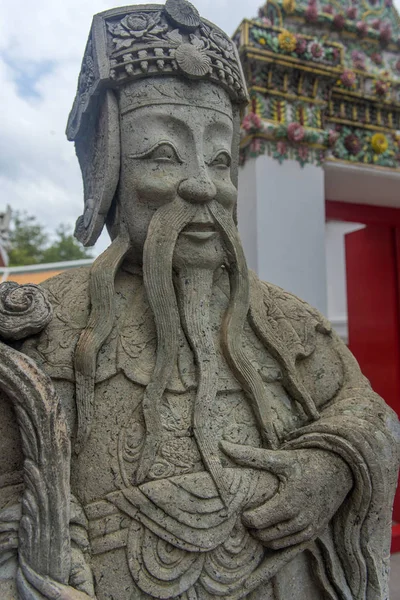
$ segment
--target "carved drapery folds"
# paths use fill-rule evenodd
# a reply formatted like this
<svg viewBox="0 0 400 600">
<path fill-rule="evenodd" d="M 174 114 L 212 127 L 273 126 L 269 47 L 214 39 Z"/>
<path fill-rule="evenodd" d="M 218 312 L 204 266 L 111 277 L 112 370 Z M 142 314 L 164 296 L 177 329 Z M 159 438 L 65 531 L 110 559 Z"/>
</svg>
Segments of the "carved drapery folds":
<svg viewBox="0 0 400 600">
<path fill-rule="evenodd" d="M 24 490 L 21 503 L 21 516 L 18 535 L 18 558 L 19 566 L 17 578 L 18 591 L 21 599 L 50 598 L 51 580 L 64 584 L 68 583 L 70 571 L 70 535 L 69 531 L 70 511 L 70 443 L 65 419 L 52 382 L 30 359 L 0 340 L 0 390 L 7 395 L 13 406 L 20 432 L 24 461 Z M 3 339 L 20 340 L 29 335 L 39 333 L 52 319 L 52 310 L 44 291 L 33 285 L 20 286 L 11 282 L 0 285 L 0 334 Z"/>
</svg>

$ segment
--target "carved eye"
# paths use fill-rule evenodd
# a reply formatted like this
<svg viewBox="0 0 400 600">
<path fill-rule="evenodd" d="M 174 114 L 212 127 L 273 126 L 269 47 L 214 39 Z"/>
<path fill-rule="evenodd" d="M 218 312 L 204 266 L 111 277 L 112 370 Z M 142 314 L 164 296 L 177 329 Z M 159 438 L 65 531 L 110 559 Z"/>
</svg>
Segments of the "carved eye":
<svg viewBox="0 0 400 600">
<path fill-rule="evenodd" d="M 161 163 L 177 163 L 181 164 L 182 162 L 176 150 L 171 144 L 167 143 L 163 143 L 159 145 L 146 156 L 146 158 L 154 160 Z"/>
<path fill-rule="evenodd" d="M 230 168 L 231 164 L 231 158 L 227 151 L 223 151 L 218 153 L 215 157 L 209 164 L 209 166 L 224 169 Z"/>
</svg>

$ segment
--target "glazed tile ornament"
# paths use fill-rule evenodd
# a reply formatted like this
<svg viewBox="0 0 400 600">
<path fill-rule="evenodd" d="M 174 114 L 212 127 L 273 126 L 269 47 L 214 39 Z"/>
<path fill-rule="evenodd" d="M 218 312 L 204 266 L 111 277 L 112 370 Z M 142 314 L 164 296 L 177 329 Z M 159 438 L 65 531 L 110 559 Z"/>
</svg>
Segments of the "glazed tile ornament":
<svg viewBox="0 0 400 600">
<path fill-rule="evenodd" d="M 362 167 L 367 166 L 400 170 L 399 154 L 390 140 L 400 128 L 400 64 L 399 54 L 400 24 L 398 13 L 392 3 L 369 1 L 358 3 L 341 0 L 334 5 L 321 3 L 314 0 L 297 0 L 293 7 L 282 0 L 267 0 L 258 19 L 243 21 L 234 36 L 244 67 L 250 95 L 258 100 L 251 109 L 265 122 L 252 136 L 243 135 L 241 154 L 242 165 L 248 158 L 259 156 L 262 149 L 281 163 L 290 157 L 301 165 L 312 164 L 320 165 L 325 159 L 347 161 Z M 262 130 L 267 126 L 289 125 L 297 122 L 316 130 L 319 141 L 307 142 L 308 154 L 288 145 L 289 151 L 284 153 L 279 152 L 276 141 Z M 364 130 L 358 151 L 350 151 L 340 138 L 335 149 L 324 135 L 337 125 L 348 127 L 348 136 Z M 373 133 L 388 134 L 388 148 L 378 155 L 371 150 L 370 138 Z"/>
</svg>

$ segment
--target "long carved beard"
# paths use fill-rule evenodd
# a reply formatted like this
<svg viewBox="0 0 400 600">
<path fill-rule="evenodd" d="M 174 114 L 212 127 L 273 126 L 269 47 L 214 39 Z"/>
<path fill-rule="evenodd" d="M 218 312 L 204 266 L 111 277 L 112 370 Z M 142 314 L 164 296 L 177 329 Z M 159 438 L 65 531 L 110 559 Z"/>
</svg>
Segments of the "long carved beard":
<svg viewBox="0 0 400 600">
<path fill-rule="evenodd" d="M 197 370 L 197 390 L 192 423 L 194 435 L 204 463 L 212 476 L 226 504 L 229 499 L 229 483 L 226 478 L 219 456 L 218 442 L 210 431 L 214 403 L 218 389 L 218 360 L 215 345 L 210 326 L 210 305 L 214 272 L 209 269 L 183 266 L 179 271 L 178 280 L 178 291 L 182 317 L 182 324 L 195 358 Z"/>
<path fill-rule="evenodd" d="M 197 371 L 198 386 L 193 416 L 193 430 L 203 461 L 211 474 L 223 499 L 229 502 L 229 483 L 226 479 L 220 459 L 217 441 L 209 435 L 212 410 L 218 388 L 218 366 L 217 355 L 210 327 L 210 303 L 214 271 L 200 266 L 188 266 L 182 263 L 177 274 L 178 285 L 175 291 L 173 280 L 173 258 L 175 246 L 180 232 L 194 217 L 198 207 L 177 201 L 164 206 L 154 216 L 150 226 L 143 254 L 144 282 L 150 306 L 153 312 L 157 333 L 157 358 L 152 378 L 145 391 L 143 409 L 146 426 L 146 439 L 135 481 L 139 483 L 145 479 L 154 461 L 162 436 L 162 427 L 160 417 L 160 404 L 177 358 L 178 334 L 181 322 L 195 356 Z M 226 248 L 226 265 L 230 278 L 231 292 L 229 305 L 221 327 L 221 347 L 230 367 L 249 397 L 268 446 L 276 448 L 277 438 L 269 417 L 271 413 L 261 377 L 243 351 L 241 339 L 249 308 L 249 281 L 248 272 L 240 240 L 231 214 L 214 200 L 208 206 Z"/>
<path fill-rule="evenodd" d="M 196 211 L 196 206 L 177 200 L 160 208 L 155 214 L 150 224 L 143 252 L 143 270 L 144 282 L 149 303 L 153 313 L 157 334 L 157 348 L 156 363 L 151 380 L 146 388 L 143 401 L 143 411 L 146 427 L 146 439 L 136 475 L 137 483 L 143 482 L 154 461 L 161 440 L 162 430 L 160 415 L 160 406 L 163 394 L 170 378 L 177 358 L 178 344 L 178 333 L 180 326 L 179 312 L 174 288 L 172 264 L 174 250 L 179 233 L 193 218 Z"/>
</svg>

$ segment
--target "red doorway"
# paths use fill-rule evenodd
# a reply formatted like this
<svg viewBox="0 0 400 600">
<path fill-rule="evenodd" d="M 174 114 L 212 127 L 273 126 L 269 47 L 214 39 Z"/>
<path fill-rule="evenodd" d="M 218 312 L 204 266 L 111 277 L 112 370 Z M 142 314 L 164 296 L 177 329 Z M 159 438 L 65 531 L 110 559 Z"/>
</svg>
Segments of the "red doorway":
<svg viewBox="0 0 400 600">
<path fill-rule="evenodd" d="M 400 415 L 400 209 L 327 201 L 326 206 L 326 219 L 364 224 L 366 228 L 347 234 L 345 238 L 349 347 L 357 359 L 363 372 L 370 381 L 373 388 Z M 392 552 L 400 552 L 400 524 L 393 527 L 392 544 Z M 400 523 L 400 489 L 398 489 L 395 501 L 393 516 L 395 522 Z"/>
</svg>

